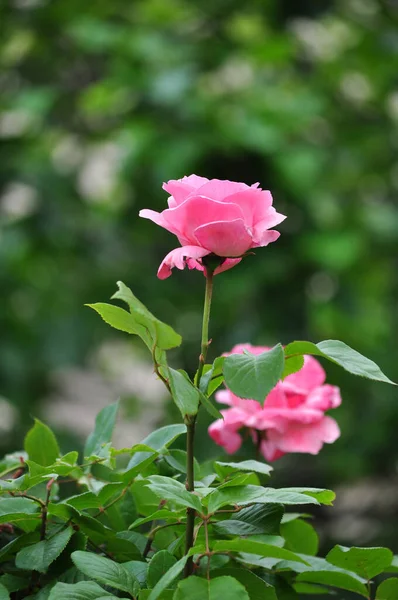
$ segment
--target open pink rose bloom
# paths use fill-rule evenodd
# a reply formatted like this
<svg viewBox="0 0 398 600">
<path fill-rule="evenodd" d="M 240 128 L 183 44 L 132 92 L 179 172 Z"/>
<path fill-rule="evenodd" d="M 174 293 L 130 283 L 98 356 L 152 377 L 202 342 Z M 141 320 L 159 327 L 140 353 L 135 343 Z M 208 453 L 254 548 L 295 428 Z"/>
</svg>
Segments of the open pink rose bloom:
<svg viewBox="0 0 398 600">
<path fill-rule="evenodd" d="M 325 383 L 326 376 L 324 370 L 317 360 L 311 356 L 305 356 L 302 370 L 288 376 L 277 384 L 265 399 L 264 406 L 254 400 L 238 398 L 228 389 L 216 392 L 216 400 L 231 407 L 221 411 L 224 418 L 216 421 L 209 427 L 209 433 L 212 439 L 229 453 L 236 453 L 243 441 L 239 430 L 246 429 L 252 437 L 254 443 L 259 443 L 259 448 L 266 460 L 272 461 L 287 453 L 303 453 L 318 454 L 324 443 L 332 443 L 340 436 L 340 430 L 335 420 L 325 415 L 326 411 L 341 405 L 340 388 Z M 244 350 L 257 354 L 267 351 L 268 347 L 256 347 L 249 344 L 240 344 L 232 349 L 231 354 L 240 353 Z"/>
<path fill-rule="evenodd" d="M 163 260 L 158 271 L 158 278 L 164 279 L 170 276 L 172 267 L 183 269 L 186 264 L 189 268 L 203 270 L 201 259 L 206 256 L 212 254 L 225 259 L 214 273 L 219 273 L 232 267 L 239 263 L 243 254 L 253 248 L 265 246 L 277 240 L 280 233 L 271 229 L 283 221 L 286 217 L 276 212 L 272 205 L 271 192 L 260 189 L 257 184 L 250 186 L 243 183 L 212 179 L 191 175 L 178 180 L 171 180 L 162 186 L 170 195 L 168 202 L 169 208 L 160 213 L 147 209 L 140 210 L 140 216 L 149 219 L 177 236 L 181 246 L 171 251 Z"/>
</svg>

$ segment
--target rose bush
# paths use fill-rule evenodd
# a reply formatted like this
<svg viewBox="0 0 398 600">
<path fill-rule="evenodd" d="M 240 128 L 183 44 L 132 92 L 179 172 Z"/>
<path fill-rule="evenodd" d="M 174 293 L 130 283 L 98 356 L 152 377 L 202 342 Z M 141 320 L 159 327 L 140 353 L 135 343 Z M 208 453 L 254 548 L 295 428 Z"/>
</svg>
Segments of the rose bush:
<svg viewBox="0 0 398 600">
<path fill-rule="evenodd" d="M 170 209 L 159 215 L 148 210 L 144 213 L 177 234 L 184 247 L 173 252 L 160 269 L 160 277 L 169 275 L 172 266 L 202 269 L 207 277 L 198 370 L 192 375 L 169 366 L 167 352 L 181 345 L 181 336 L 151 313 L 121 281 L 113 298 L 128 308 L 104 303 L 89 304 L 111 327 L 140 338 L 149 350 L 155 371 L 174 400 L 184 423 L 170 424 L 149 434 L 141 443 L 116 450 L 112 445 L 112 435 L 118 412 L 118 402 L 102 409 L 80 457 L 77 451 L 62 452 L 53 431 L 37 419 L 26 436 L 23 449 L 0 460 L 0 600 L 24 600 L 207 600 L 219 597 L 243 600 L 291 600 L 339 588 L 369 599 L 394 600 L 398 599 L 398 577 L 383 580 L 374 592 L 373 578 L 396 572 L 398 562 L 388 548 L 333 548 L 325 558 L 316 557 L 319 538 L 307 519 L 307 505 L 331 504 L 335 496 L 331 490 L 302 487 L 276 489 L 267 485 L 272 467 L 255 459 L 232 463 L 214 460 L 199 466 L 194 454 L 196 420 L 201 407 L 218 419 L 210 432 L 232 453 L 240 444 L 239 428 L 247 427 L 259 443 L 258 449 L 271 460 L 291 451 L 317 453 L 324 442 L 331 442 L 339 436 L 338 425 L 323 413 L 341 402 L 339 389 L 325 384 L 325 372 L 313 355 L 330 360 L 354 374 L 393 384 L 375 364 L 339 341 L 296 342 L 271 348 L 237 345 L 232 352 L 206 364 L 209 342 L 209 322 L 214 273 L 234 265 L 248 248 L 272 242 L 279 234 L 267 229 L 284 218 L 273 210 L 269 193 L 242 184 L 192 177 L 168 183 Z M 216 399 L 230 405 L 222 417 L 211 398 L 223 381 L 227 387 Z M 186 452 L 173 444 L 185 435 Z M 210 253 L 223 260 L 202 261 Z"/>
<path fill-rule="evenodd" d="M 289 452 L 318 454 L 324 443 L 332 443 L 339 437 L 340 431 L 336 421 L 329 416 L 325 416 L 325 412 L 340 405 L 341 401 L 340 390 L 335 386 L 325 384 L 326 374 L 319 362 L 314 357 L 306 355 L 301 370 L 288 376 L 277 384 L 265 399 L 263 407 L 257 400 L 241 399 L 228 389 L 218 391 L 215 396 L 217 401 L 232 407 L 221 411 L 223 418 L 216 421 L 209 427 L 209 433 L 213 440 L 229 453 L 234 453 L 241 447 L 242 437 L 238 432 L 243 428 L 248 429 L 254 441 L 266 460 L 273 461 Z M 233 348 L 230 354 L 249 352 L 257 355 L 269 350 L 269 348 L 247 344 L 239 344 Z"/>
<path fill-rule="evenodd" d="M 271 229 L 283 221 L 286 217 L 278 213 L 272 205 L 272 196 L 270 192 L 262 190 L 257 184 L 250 186 L 240 183 L 190 175 L 179 180 L 171 180 L 162 186 L 170 195 L 168 202 L 169 208 L 160 213 L 148 209 L 140 210 L 140 216 L 151 220 L 176 235 L 182 247 L 173 250 L 163 259 L 158 272 L 158 277 L 164 279 L 170 276 L 172 267 L 183 269 L 186 263 L 189 268 L 204 269 L 202 259 L 209 254 L 213 254 L 224 259 L 215 272 L 219 273 L 232 267 L 239 263 L 243 254 L 253 248 L 265 246 L 277 240 L 281 233 Z"/>
</svg>

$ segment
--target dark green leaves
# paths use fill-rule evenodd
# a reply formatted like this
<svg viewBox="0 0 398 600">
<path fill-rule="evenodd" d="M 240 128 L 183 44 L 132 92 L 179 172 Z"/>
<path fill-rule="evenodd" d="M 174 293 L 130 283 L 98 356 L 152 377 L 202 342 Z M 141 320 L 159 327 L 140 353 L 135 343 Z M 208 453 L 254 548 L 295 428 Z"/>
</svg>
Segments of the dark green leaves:
<svg viewBox="0 0 398 600">
<path fill-rule="evenodd" d="M 42 573 L 46 572 L 51 563 L 55 561 L 64 549 L 69 541 L 73 533 L 73 529 L 70 527 L 69 527 L 47 539 L 26 547 L 19 551 L 16 557 L 16 565 L 19 569 L 28 570 L 34 570 Z"/>
<path fill-rule="evenodd" d="M 86 442 L 84 450 L 84 456 L 88 457 L 98 453 L 101 449 L 102 445 L 111 441 L 119 406 L 119 402 L 116 402 L 105 407 L 99 412 L 96 418 L 94 431 L 89 436 Z"/>
<path fill-rule="evenodd" d="M 1 583 L 0 585 L 0 600 L 8 600 L 10 599 L 10 595 L 6 587 L 4 587 Z"/>
<path fill-rule="evenodd" d="M 175 557 L 166 550 L 161 550 L 154 555 L 150 562 L 148 567 L 147 578 L 148 587 L 153 588 L 164 575 L 174 566 L 177 561 Z"/>
<path fill-rule="evenodd" d="M 213 548 L 214 551 L 241 552 L 248 553 L 263 557 L 278 558 L 282 560 L 287 560 L 301 562 L 306 562 L 299 555 L 283 548 L 262 542 L 245 539 L 235 539 L 233 540 L 224 540 L 216 542 Z"/>
<path fill-rule="evenodd" d="M 381 573 L 390 565 L 393 559 L 393 554 L 389 549 L 380 547 L 370 548 L 361 548 L 355 547 L 349 548 L 337 545 L 329 552 L 326 558 L 328 562 L 338 567 L 355 572 L 359 576 L 369 580 Z"/>
<path fill-rule="evenodd" d="M 376 600 L 397 600 L 398 596 L 398 578 L 391 578 L 382 582 L 377 589 L 376 596 Z"/>
<path fill-rule="evenodd" d="M 277 600 L 277 598 L 274 587 L 264 581 L 254 573 L 246 569 L 226 567 L 212 571 L 212 577 L 229 576 L 240 582 L 245 588 L 251 600 Z"/>
<path fill-rule="evenodd" d="M 241 398 L 248 398 L 256 400 L 263 403 L 267 395 L 275 386 L 282 376 L 284 368 L 284 354 L 282 346 L 279 344 L 272 349 L 259 355 L 254 355 L 248 352 L 241 354 L 233 354 L 225 358 L 223 369 L 226 384 L 231 391 Z"/>
<path fill-rule="evenodd" d="M 76 551 L 71 556 L 74 563 L 79 570 L 86 576 L 106 585 L 122 591 L 127 592 L 133 596 L 135 596 L 139 589 L 139 584 L 136 578 L 125 568 L 120 564 L 109 559 L 92 553 Z"/>
<path fill-rule="evenodd" d="M 297 355 L 309 354 L 323 357 L 339 365 L 352 374 L 361 376 L 373 380 L 388 383 L 395 385 L 380 369 L 374 362 L 368 359 L 342 342 L 335 340 L 328 340 L 315 344 L 311 342 L 301 341 L 292 342 L 285 347 L 285 356 L 287 360 L 291 357 Z"/>
<path fill-rule="evenodd" d="M 148 596 L 148 600 L 157 600 L 161 596 L 162 592 L 168 588 L 180 574 L 183 570 L 186 563 L 188 559 L 188 555 L 184 556 L 171 567 L 163 576 L 157 583 Z"/>
<path fill-rule="evenodd" d="M 24 443 L 24 448 L 31 460 L 43 466 L 49 466 L 53 464 L 59 456 L 60 452 L 58 444 L 54 434 L 49 427 L 37 419 L 35 419 L 35 424 L 26 435 Z"/>
<path fill-rule="evenodd" d="M 91 581 L 82 581 L 75 584 L 57 583 L 52 589 L 48 598 L 48 600 L 99 600 L 103 598 L 107 600 L 116 600 L 116 597 L 110 593 L 106 591 L 96 583 Z"/>
<path fill-rule="evenodd" d="M 174 600 L 185 600 L 189 599 L 196 600 L 219 600 L 223 598 L 230 600 L 250 600 L 249 596 L 244 586 L 234 578 L 229 576 L 223 576 L 211 580 L 201 579 L 197 577 L 191 577 L 180 582 L 174 596 Z"/>
<path fill-rule="evenodd" d="M 148 487 L 153 492 L 162 500 L 167 500 L 175 503 L 180 506 L 190 507 L 200 512 L 202 509 L 199 498 L 195 494 L 188 492 L 183 484 L 171 478 L 156 475 L 148 478 L 149 482 Z"/>
</svg>

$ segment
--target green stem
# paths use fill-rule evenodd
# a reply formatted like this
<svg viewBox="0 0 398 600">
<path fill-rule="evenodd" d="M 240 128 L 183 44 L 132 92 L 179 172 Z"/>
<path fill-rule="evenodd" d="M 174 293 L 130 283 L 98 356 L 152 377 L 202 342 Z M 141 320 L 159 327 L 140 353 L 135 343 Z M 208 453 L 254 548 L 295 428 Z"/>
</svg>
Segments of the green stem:
<svg viewBox="0 0 398 600">
<path fill-rule="evenodd" d="M 213 270 L 206 267 L 206 286 L 202 327 L 201 350 L 198 369 L 195 378 L 195 385 L 199 386 L 203 371 L 209 344 L 208 334 L 211 303 L 213 284 Z M 186 489 L 190 492 L 194 492 L 194 445 L 196 421 L 197 415 L 186 419 L 187 431 L 187 470 Z M 186 555 L 192 547 L 194 543 L 195 509 L 189 507 L 187 510 L 186 535 L 185 551 Z M 184 576 L 187 577 L 193 573 L 193 557 L 189 557 L 184 570 Z"/>
<path fill-rule="evenodd" d="M 206 270 L 206 283 L 205 298 L 203 314 L 202 328 L 201 349 L 201 353 L 199 359 L 199 366 L 195 378 L 195 384 L 199 385 L 203 370 L 207 354 L 209 343 L 208 337 L 210 312 L 213 287 L 213 271 L 208 268 Z"/>
</svg>

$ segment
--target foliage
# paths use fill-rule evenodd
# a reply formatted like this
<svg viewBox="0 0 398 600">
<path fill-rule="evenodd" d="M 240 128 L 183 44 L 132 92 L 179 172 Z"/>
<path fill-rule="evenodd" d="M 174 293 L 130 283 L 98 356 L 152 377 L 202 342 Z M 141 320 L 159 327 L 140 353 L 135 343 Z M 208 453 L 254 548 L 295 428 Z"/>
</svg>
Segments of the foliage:
<svg viewBox="0 0 398 600">
<path fill-rule="evenodd" d="M 301 513 L 291 511 L 323 503 L 329 504 L 334 496 L 332 492 L 319 489 L 274 489 L 267 486 L 272 467 L 252 460 L 239 463 L 211 463 L 197 468 L 195 496 L 186 491 L 184 484 L 185 475 L 180 468 L 173 468 L 167 460 L 173 453 L 171 446 L 178 435 L 184 435 L 184 426 L 177 430 L 172 426 L 158 430 L 140 444 L 118 451 L 109 444 L 109 433 L 102 426 L 107 407 L 98 417 L 91 439 L 97 439 L 96 451 L 79 462 L 77 453 L 53 456 L 51 447 L 42 448 L 39 438 L 32 436 L 37 423 L 26 436 L 26 445 L 34 456 L 41 452 L 40 462 L 36 463 L 23 453 L 14 453 L 8 474 L 1 480 L 0 513 L 2 517 L 0 560 L 2 574 L 0 578 L 0 598 L 39 600 L 110 600 L 114 598 L 182 599 L 215 600 L 221 595 L 230 598 L 257 600 L 295 599 L 317 591 L 350 590 L 359 597 L 369 598 L 368 585 L 374 588 L 377 600 L 393 600 L 398 578 L 384 580 L 377 589 L 374 578 L 394 570 L 394 555 L 386 548 L 344 548 L 337 545 L 324 559 L 315 557 L 317 547 L 315 530 Z M 195 577 L 180 579 L 188 556 L 184 556 L 183 535 L 187 517 L 186 506 L 195 508 L 195 543 L 190 552 L 194 559 Z M 140 511 L 140 502 L 145 502 L 146 510 Z M 135 459 L 136 470 L 132 470 L 130 462 Z M 19 475 L 22 456 L 24 472 Z"/>
<path fill-rule="evenodd" d="M 165 350 L 180 344 L 181 339 L 172 329 L 156 319 L 121 282 L 117 299 L 127 300 L 129 311 L 113 311 L 114 305 L 91 305 L 111 326 L 142 338 L 151 353 L 156 372 L 170 392 L 183 417 L 185 425 L 169 425 L 153 432 L 139 444 L 116 451 L 111 441 L 119 403 L 105 407 L 97 417 L 95 427 L 87 440 L 83 460 L 75 450 L 62 456 L 57 439 L 49 427 L 37 420 L 25 438 L 24 451 L 5 458 L 0 480 L 0 565 L 0 598 L 39 600 L 104 600 L 108 598 L 217 600 L 220 595 L 237 600 L 292 600 L 319 591 L 347 590 L 361 597 L 391 600 L 395 592 L 397 579 L 386 579 L 377 588 L 373 579 L 395 569 L 395 556 L 386 548 L 347 548 L 336 545 L 325 558 L 317 557 L 318 537 L 306 515 L 296 511 L 311 505 L 332 504 L 335 494 L 330 490 L 300 487 L 274 489 L 267 484 L 272 467 L 254 460 L 235 462 L 212 461 L 201 466 L 194 460 L 193 445 L 195 422 L 200 402 L 207 410 L 211 406 L 212 378 L 227 379 L 232 390 L 239 394 L 244 380 L 247 395 L 265 396 L 283 374 L 285 358 L 312 350 L 364 377 L 389 381 L 373 363 L 342 343 L 324 342 L 316 346 L 305 342 L 295 342 L 284 349 L 279 345 L 253 360 L 231 365 L 230 356 L 204 368 L 204 351 L 193 383 L 185 372 L 170 369 Z M 173 448 L 173 444 L 187 433 L 186 452 Z M 206 287 L 205 315 L 210 302 L 210 287 Z M 234 377 L 234 370 L 244 369 L 244 376 Z M 202 380 L 202 373 L 214 374 Z M 209 344 L 203 339 L 203 349 Z"/>
</svg>

